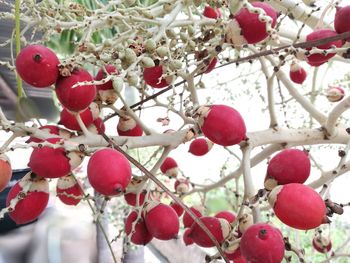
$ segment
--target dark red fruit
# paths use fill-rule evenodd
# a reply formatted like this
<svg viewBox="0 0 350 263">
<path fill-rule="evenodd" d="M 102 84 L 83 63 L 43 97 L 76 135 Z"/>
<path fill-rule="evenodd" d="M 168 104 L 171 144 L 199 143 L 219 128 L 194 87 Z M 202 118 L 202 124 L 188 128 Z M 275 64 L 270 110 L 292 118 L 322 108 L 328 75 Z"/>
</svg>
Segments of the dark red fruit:
<svg viewBox="0 0 350 263">
<path fill-rule="evenodd" d="M 177 213 L 178 217 L 179 217 L 183 214 L 184 210 L 178 203 L 174 202 L 173 201 L 170 205 L 175 211 Z"/>
<path fill-rule="evenodd" d="M 129 116 L 122 116 L 124 117 L 120 117 L 117 127 L 117 129 L 119 136 L 142 136 L 143 132 L 142 128 L 141 127 L 134 119 Z"/>
<path fill-rule="evenodd" d="M 161 172 L 164 174 L 165 174 L 170 177 L 176 177 L 178 173 L 178 169 L 177 168 L 178 166 L 176 162 L 173 158 L 169 157 L 167 157 L 163 162 L 161 166 L 160 167 Z"/>
<path fill-rule="evenodd" d="M 325 253 L 329 252 L 332 248 L 332 244 L 329 238 L 326 237 L 321 235 L 318 235 L 313 238 L 312 244 L 316 251 L 320 252 L 321 253 Z"/>
<path fill-rule="evenodd" d="M 211 149 L 213 145 L 214 144 L 210 141 L 206 139 L 202 138 L 197 138 L 191 142 L 189 149 L 189 152 L 196 156 L 202 156 L 209 152 Z"/>
<path fill-rule="evenodd" d="M 55 53 L 48 48 L 44 46 L 40 45 L 29 45 L 21 50 L 16 59 L 16 71 L 25 82 L 35 87 L 40 88 L 47 87 L 55 83 L 59 75 L 59 71 L 58 66 L 60 63 Z"/>
<path fill-rule="evenodd" d="M 257 263 L 280 263 L 283 259 L 285 251 L 285 246 L 282 234 L 281 234 L 280 230 L 268 224 L 264 223 L 258 223 L 249 227 L 243 234 L 241 238 L 240 244 L 240 248 L 241 252 L 244 257 L 248 262 Z"/>
<path fill-rule="evenodd" d="M 72 72 L 70 76 L 66 77 L 60 77 L 57 82 L 55 91 L 59 100 L 63 106 L 69 110 L 74 112 L 78 112 L 86 109 L 95 98 L 96 94 L 96 89 L 95 85 L 85 85 L 79 86 L 72 88 L 72 87 L 79 82 L 88 82 L 93 81 L 92 77 L 86 70 L 82 69 L 77 69 Z"/>
<path fill-rule="evenodd" d="M 205 70 L 204 73 L 210 73 L 215 67 L 218 61 L 217 57 L 215 57 L 212 59 L 211 60 Z"/>
<path fill-rule="evenodd" d="M 135 193 L 126 193 L 124 196 L 124 198 L 127 203 L 128 204 L 132 206 L 137 206 L 137 194 Z M 146 195 L 145 192 L 140 192 L 138 196 L 138 205 L 141 206 L 143 205 Z"/>
</svg>

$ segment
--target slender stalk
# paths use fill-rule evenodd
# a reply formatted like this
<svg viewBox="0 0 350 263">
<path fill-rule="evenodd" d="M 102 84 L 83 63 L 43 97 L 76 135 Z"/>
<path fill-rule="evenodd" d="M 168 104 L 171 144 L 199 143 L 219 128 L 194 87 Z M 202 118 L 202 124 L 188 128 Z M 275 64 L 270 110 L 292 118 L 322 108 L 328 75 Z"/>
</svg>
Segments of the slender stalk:
<svg viewBox="0 0 350 263">
<path fill-rule="evenodd" d="M 16 55 L 18 55 L 21 49 L 20 32 L 20 0 L 16 0 L 15 3 L 15 35 L 16 51 Z M 22 79 L 18 76 L 20 75 L 16 74 L 17 83 L 17 87 L 18 91 L 17 90 L 18 99 L 22 98 L 23 96 L 23 88 Z"/>
</svg>

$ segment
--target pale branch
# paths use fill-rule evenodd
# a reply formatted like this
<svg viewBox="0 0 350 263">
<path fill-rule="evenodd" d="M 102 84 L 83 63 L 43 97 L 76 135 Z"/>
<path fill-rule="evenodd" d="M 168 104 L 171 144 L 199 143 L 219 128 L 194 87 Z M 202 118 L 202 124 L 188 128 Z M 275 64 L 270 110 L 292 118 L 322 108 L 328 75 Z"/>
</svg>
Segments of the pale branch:
<svg viewBox="0 0 350 263">
<path fill-rule="evenodd" d="M 344 112 L 350 108 L 350 96 L 349 96 L 345 98 L 334 107 L 329 114 L 324 126 L 325 129 L 330 138 L 334 136 L 336 131 L 337 131 L 336 126 L 336 124 L 339 118 Z"/>
</svg>

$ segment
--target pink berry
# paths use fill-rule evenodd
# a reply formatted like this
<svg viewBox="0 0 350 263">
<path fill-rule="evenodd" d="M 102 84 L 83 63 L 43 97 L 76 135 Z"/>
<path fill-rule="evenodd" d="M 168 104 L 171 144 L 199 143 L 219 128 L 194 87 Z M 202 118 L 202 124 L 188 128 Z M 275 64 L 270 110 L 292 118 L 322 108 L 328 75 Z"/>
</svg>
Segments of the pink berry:
<svg viewBox="0 0 350 263">
<path fill-rule="evenodd" d="M 174 238 L 177 236 L 179 229 L 179 221 L 178 216 L 174 209 L 167 205 L 160 203 L 151 202 L 147 205 L 145 209 L 145 220 L 148 231 L 156 238 L 162 240 L 169 240 Z"/>
<path fill-rule="evenodd" d="M 69 205 L 77 205 L 81 200 L 84 195 L 82 188 L 79 182 L 71 174 L 63 177 L 60 177 L 57 182 L 56 191 L 58 197 L 64 204 Z"/>
<path fill-rule="evenodd" d="M 228 259 L 229 260 L 234 262 L 232 263 L 247 263 L 247 262 L 243 256 L 242 256 L 240 247 L 239 247 L 232 253 L 225 253 L 225 254 Z"/>
<path fill-rule="evenodd" d="M 64 77 L 60 77 L 57 81 L 55 90 L 58 98 L 62 105 L 69 110 L 74 112 L 78 112 L 86 109 L 95 98 L 96 94 L 96 89 L 95 85 L 85 85 L 79 86 L 72 88 L 72 87 L 79 82 L 88 82 L 93 81 L 92 76 L 88 72 L 83 69 L 77 69 L 72 72 L 70 76 Z"/>
<path fill-rule="evenodd" d="M 250 12 L 247 8 L 243 8 L 234 18 L 238 23 L 241 30 L 241 34 L 245 40 L 249 44 L 254 44 L 259 42 L 267 38 L 269 34 L 266 29 L 266 22 L 259 21 L 259 14 Z M 268 17 L 272 18 L 272 27 L 275 27 L 277 18 L 277 12 L 269 5 L 265 3 L 257 2 L 252 3 L 253 7 L 262 9 Z"/>
<path fill-rule="evenodd" d="M 197 138 L 191 142 L 189 149 L 189 152 L 196 156 L 202 156 L 209 152 L 211 149 L 213 145 L 214 144 L 210 141 L 206 139 L 202 138 Z"/>
<path fill-rule="evenodd" d="M 132 226 L 133 222 L 137 219 L 137 213 L 136 211 L 132 211 L 128 216 L 126 220 L 125 227 L 125 231 L 127 235 L 131 235 L 131 242 L 137 245 L 145 245 L 150 242 L 153 238 L 153 237 L 149 232 L 147 228 L 143 217 L 139 218 L 135 226 L 134 232 L 132 234 Z"/>
<path fill-rule="evenodd" d="M 15 209 L 8 215 L 18 224 L 25 224 L 33 221 L 38 218 L 40 214 L 44 211 L 48 203 L 49 197 L 49 185 L 46 179 L 38 176 L 31 172 L 29 172 L 19 181 L 11 188 L 7 196 L 6 202 L 6 206 L 10 206 L 11 200 L 15 199 L 17 195 L 21 193 L 26 184 L 31 183 L 29 190 L 25 196 L 16 203 Z"/>
<path fill-rule="evenodd" d="M 289 71 L 290 78 L 294 83 L 301 84 L 304 82 L 307 76 L 307 74 L 304 68 L 302 68 L 299 64 L 295 63 L 292 63 L 290 69 L 290 73 Z"/>
<path fill-rule="evenodd" d="M 312 41 L 328 37 L 336 36 L 338 34 L 334 31 L 329 29 L 318 29 L 308 35 L 307 34 L 306 40 L 308 41 Z M 321 65 L 326 62 L 336 54 L 334 53 L 330 53 L 326 55 L 320 54 L 313 54 L 307 57 L 307 59 L 308 63 L 312 66 L 317 66 Z M 339 40 L 317 46 L 317 48 L 322 49 L 328 49 L 334 46 L 338 48 L 342 46 L 343 44 L 342 40 Z M 309 51 L 312 48 L 308 48 Z"/>
<path fill-rule="evenodd" d="M 268 224 L 264 223 L 258 223 L 249 227 L 243 234 L 241 238 L 240 246 L 241 252 L 244 257 L 248 262 L 261 263 L 280 263 L 283 259 L 285 251 L 285 246 L 282 234 L 281 234 L 280 230 Z"/>
<path fill-rule="evenodd" d="M 59 75 L 59 71 L 58 66 L 60 63 L 55 53 L 48 48 L 44 46 L 40 45 L 29 45 L 21 50 L 16 59 L 16 70 L 22 79 L 27 83 L 35 87 L 40 88 L 47 87 L 55 83 Z"/>
<path fill-rule="evenodd" d="M 282 151 L 273 157 L 270 161 L 268 165 L 267 172 L 265 180 L 265 186 L 268 190 L 272 190 L 273 187 L 277 185 L 283 185 L 291 183 L 298 183 L 302 184 L 306 181 L 310 174 L 311 165 L 310 160 L 307 153 L 303 151 L 296 149 L 287 149 Z"/>
<path fill-rule="evenodd" d="M 91 185 L 95 190 L 101 194 L 109 196 L 117 195 L 123 192 L 128 185 L 131 179 L 131 168 L 130 164 L 124 155 L 117 151 L 109 148 L 105 148 L 97 151 L 92 155 L 88 163 L 87 169 L 88 179 Z"/>
<path fill-rule="evenodd" d="M 307 230 L 316 228 L 322 224 L 326 213 L 326 207 L 324 202 L 319 194 L 311 188 L 302 184 L 294 183 L 278 186 L 273 189 L 269 196 L 269 201 L 277 217 L 285 224 L 296 229 Z"/>
<path fill-rule="evenodd" d="M 326 92 L 326 96 L 328 100 L 328 101 L 333 102 L 337 102 L 343 99 L 345 95 L 345 94 L 344 90 L 340 87 L 332 86 L 330 86 Z"/>
<path fill-rule="evenodd" d="M 98 118 L 94 120 L 93 123 L 88 126 L 88 130 L 91 132 L 95 134 L 101 134 L 105 132 L 105 126 L 103 120 L 100 118 Z"/>
<path fill-rule="evenodd" d="M 241 116 L 239 112 L 232 108 L 228 106 L 224 105 L 214 105 L 210 106 L 201 106 L 198 110 L 199 118 L 198 122 L 204 135 L 210 140 L 214 143 L 224 146 L 229 146 L 234 145 L 239 143 L 246 138 L 246 127 L 244 121 Z"/>
<path fill-rule="evenodd" d="M 220 243 L 228 236 L 228 235 L 230 231 L 230 226 L 228 222 L 224 219 L 219 219 L 215 217 L 201 217 L 199 220 L 205 225 L 212 234 L 219 244 Z M 194 223 L 191 227 L 190 233 L 188 235 L 198 246 L 205 247 L 212 247 L 216 245 L 213 242 L 200 226 L 196 223 Z"/>
</svg>

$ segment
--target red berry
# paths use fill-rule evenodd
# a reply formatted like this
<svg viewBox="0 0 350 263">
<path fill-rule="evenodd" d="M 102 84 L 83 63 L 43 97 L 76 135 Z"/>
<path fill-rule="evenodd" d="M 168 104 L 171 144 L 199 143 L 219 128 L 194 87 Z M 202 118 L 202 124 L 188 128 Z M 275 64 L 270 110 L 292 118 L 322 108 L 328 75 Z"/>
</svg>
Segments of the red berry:
<svg viewBox="0 0 350 263">
<path fill-rule="evenodd" d="M 218 212 L 214 217 L 219 218 L 226 219 L 230 224 L 234 222 L 236 218 L 235 214 L 231 213 L 233 212 L 227 211 L 220 211 L 222 212 Z"/>
<path fill-rule="evenodd" d="M 125 201 L 131 206 L 137 206 L 137 193 L 135 193 L 129 192 L 131 193 L 126 193 L 124 196 Z M 145 200 L 146 195 L 145 192 L 140 192 L 138 196 L 138 206 L 142 206 Z"/>
<path fill-rule="evenodd" d="M 225 253 L 225 254 L 228 259 L 229 260 L 234 262 L 232 263 L 247 263 L 247 262 L 243 256 L 242 256 L 240 247 L 239 247 L 232 253 Z"/>
<path fill-rule="evenodd" d="M 211 60 L 205 70 L 204 73 L 210 73 L 215 67 L 218 61 L 217 57 L 215 57 L 212 59 Z"/>
<path fill-rule="evenodd" d="M 224 146 L 229 146 L 237 144 L 244 140 L 246 136 L 246 127 L 244 121 L 241 116 L 239 112 L 232 108 L 228 106 L 224 105 L 214 105 L 210 106 L 203 106 L 198 109 L 199 118 L 198 122 L 204 135 L 210 140 L 214 143 Z"/>
<path fill-rule="evenodd" d="M 249 44 L 254 44 L 259 42 L 267 38 L 269 34 L 266 30 L 266 22 L 259 21 L 259 14 L 250 12 L 247 8 L 243 8 L 234 18 L 238 23 L 241 30 L 241 34 L 245 40 Z M 262 9 L 268 17 L 272 18 L 272 27 L 275 27 L 277 18 L 277 12 L 269 5 L 265 3 L 257 2 L 252 3 L 253 7 Z"/>
<path fill-rule="evenodd" d="M 145 245 L 151 241 L 153 237 L 149 232 L 147 228 L 143 217 L 139 218 L 135 226 L 135 231 L 131 234 L 132 231 L 132 224 L 137 218 L 137 213 L 136 211 L 132 211 L 128 216 L 126 220 L 125 227 L 125 231 L 127 235 L 131 235 L 131 241 L 133 243 L 137 245 Z"/>
<path fill-rule="evenodd" d="M 183 217 L 183 224 L 185 228 L 191 227 L 194 222 L 194 221 L 190 215 L 186 212 L 185 213 Z M 202 217 L 202 212 L 200 211 L 201 209 L 193 207 L 190 207 L 190 210 L 198 217 Z"/>
<path fill-rule="evenodd" d="M 98 81 L 104 79 L 108 76 L 105 72 L 105 71 L 110 75 L 118 75 L 119 73 L 115 67 L 111 65 L 106 65 L 104 66 L 105 70 L 101 69 L 103 68 L 100 69 L 94 79 Z M 113 89 L 113 82 L 110 80 L 103 84 L 97 85 L 96 86 L 96 87 L 98 91 L 103 90 L 108 90 Z"/>
<path fill-rule="evenodd" d="M 105 126 L 103 120 L 100 118 L 98 118 L 94 120 L 93 123 L 88 126 L 88 130 L 91 132 L 95 134 L 101 134 L 105 132 Z"/>
<path fill-rule="evenodd" d="M 148 231 L 156 238 L 162 240 L 169 240 L 174 238 L 177 236 L 179 229 L 179 221 L 178 216 L 174 209 L 167 205 L 160 203 L 154 203 L 152 202 L 146 206 L 145 211 L 145 220 Z"/>
<path fill-rule="evenodd" d="M 21 50 L 16 59 L 16 71 L 25 82 L 33 86 L 38 88 L 47 87 L 55 83 L 59 75 L 58 66 L 60 63 L 55 53 L 48 48 L 44 46 L 40 45 L 29 45 Z"/>
<path fill-rule="evenodd" d="M 77 131 L 81 131 L 81 129 L 75 115 L 64 108 L 61 112 L 60 117 L 60 121 L 58 122 L 66 127 L 66 128 Z M 79 113 L 80 117 L 81 117 L 82 121 L 86 127 L 90 126 L 94 122 L 97 112 L 94 112 L 95 103 L 90 103 L 90 107 Z"/>
<path fill-rule="evenodd" d="M 187 228 L 184 233 L 183 236 L 183 240 L 186 246 L 192 245 L 194 243 L 192 239 L 188 236 L 191 230 L 190 228 Z"/>
<path fill-rule="evenodd" d="M 273 157 L 270 161 L 268 165 L 267 172 L 265 180 L 265 186 L 268 190 L 272 190 L 272 188 L 278 184 L 283 185 L 291 183 L 298 183 L 302 184 L 306 181 L 310 174 L 311 165 L 310 160 L 307 153 L 303 151 L 296 149 L 287 149 L 282 151 Z"/>
<path fill-rule="evenodd" d="M 319 194 L 311 188 L 302 184 L 293 183 L 275 187 L 269 196 L 269 201 L 277 217 L 285 224 L 296 229 L 307 230 L 315 228 L 321 225 L 326 214 L 326 207 L 324 202 Z"/>
<path fill-rule="evenodd" d="M 175 202 L 171 202 L 170 206 L 174 209 L 178 216 L 179 217 L 183 214 L 184 210 L 179 204 Z"/>
<path fill-rule="evenodd" d="M 136 121 L 132 118 L 129 116 L 124 116 L 120 118 L 117 127 L 117 129 L 119 136 L 142 136 L 143 132 L 143 131 L 140 125 L 136 123 Z"/>
<path fill-rule="evenodd" d="M 178 169 L 177 168 L 178 166 L 176 162 L 173 158 L 169 157 L 167 157 L 163 162 L 161 166 L 160 167 L 161 172 L 164 174 L 165 174 L 170 177 L 176 177 L 178 173 Z"/>
<path fill-rule="evenodd" d="M 163 66 L 156 66 L 152 67 L 146 68 L 145 67 L 143 75 L 145 83 L 148 85 L 154 88 L 164 88 L 166 87 L 172 82 L 166 79 L 161 76 L 165 73 L 164 72 Z"/>
<path fill-rule="evenodd" d="M 220 18 L 221 16 L 220 10 L 218 8 L 214 10 L 211 6 L 205 6 L 205 8 L 203 12 L 203 16 L 214 19 Z"/>
<path fill-rule="evenodd" d="M 228 222 L 224 219 L 219 219 L 215 217 L 201 217 L 199 220 L 205 225 L 212 234 L 216 240 L 220 243 L 227 237 L 230 231 L 230 226 Z M 188 235 L 198 246 L 205 247 L 212 247 L 216 245 L 213 242 L 200 226 L 196 223 L 194 223 L 191 227 L 190 232 Z"/>
<path fill-rule="evenodd" d="M 105 195 L 110 196 L 116 195 L 122 193 L 128 185 L 131 179 L 131 168 L 130 164 L 124 155 L 117 151 L 109 148 L 105 148 L 97 151 L 92 155 L 88 163 L 87 169 L 88 179 L 91 185 L 95 190 L 101 194 Z"/>
<path fill-rule="evenodd" d="M 57 82 L 55 91 L 59 100 L 63 106 L 69 110 L 74 112 L 78 112 L 86 109 L 95 98 L 96 94 L 96 89 L 95 85 L 85 85 L 79 86 L 72 88 L 72 87 L 79 82 L 88 82 L 93 81 L 92 76 L 88 72 L 83 69 L 77 69 L 72 72 L 70 76 L 66 77 L 60 77 Z"/>
<path fill-rule="evenodd" d="M 243 234 L 241 238 L 240 245 L 241 252 L 244 257 L 248 262 L 261 263 L 280 263 L 283 259 L 285 251 L 285 246 L 282 234 L 281 234 L 280 230 L 268 224 L 264 223 L 258 223 L 249 227 Z"/>
<path fill-rule="evenodd" d="M 30 157 L 30 160 L 28 164 L 32 171 L 39 176 L 47 178 L 56 178 L 65 176 L 69 174 L 71 170 L 76 168 L 82 162 L 82 158 L 75 153 L 74 152 L 66 153 L 65 149 L 60 147 L 58 148 L 53 148 L 48 146 L 40 147 L 35 147 Z M 58 138 L 50 138 L 45 141 L 55 144 L 59 144 L 62 139 Z"/>
<path fill-rule="evenodd" d="M 63 177 L 59 178 L 57 182 L 56 191 L 58 197 L 64 204 L 69 205 L 77 205 L 81 200 L 84 195 L 82 188 L 79 182 L 70 173 L 70 175 Z"/>
<path fill-rule="evenodd" d="M 6 206 L 9 206 L 12 200 L 16 198 L 16 196 L 22 192 L 26 184 L 31 183 L 29 190 L 25 196 L 16 203 L 15 209 L 11 212 L 9 212 L 9 216 L 18 224 L 24 224 L 28 223 L 37 219 L 47 206 L 49 198 L 49 185 L 46 179 L 35 175 L 31 171 L 19 181 L 11 188 L 7 196 L 6 202 Z"/>
<path fill-rule="evenodd" d="M 350 31 L 350 25 L 348 20 L 350 15 L 350 6 L 346 6 L 344 7 L 338 7 L 336 11 L 334 22 L 334 26 L 335 30 L 338 34 L 344 33 Z M 348 42 L 350 39 L 349 37 L 347 40 Z"/>
<path fill-rule="evenodd" d="M 306 40 L 308 41 L 312 41 L 324 38 L 335 36 L 338 34 L 334 31 L 329 29 L 318 29 L 308 35 L 307 34 Z M 336 55 L 335 53 L 331 53 L 327 55 L 319 54 L 313 54 L 307 57 L 307 59 L 308 63 L 312 66 L 318 66 L 326 62 L 331 58 Z M 334 46 L 338 48 L 342 46 L 343 44 L 342 40 L 339 40 L 331 42 L 321 45 L 317 46 L 317 48 L 322 49 L 328 49 Z M 311 50 L 311 48 L 307 48 L 307 50 Z"/>
<path fill-rule="evenodd" d="M 304 68 L 302 68 L 299 64 L 295 63 L 292 63 L 290 69 L 290 73 L 289 71 L 290 78 L 294 83 L 301 84 L 304 82 L 307 76 L 307 74 Z"/>
<path fill-rule="evenodd" d="M 214 144 L 210 141 L 206 139 L 202 138 L 197 138 L 191 142 L 189 149 L 189 152 L 196 156 L 202 156 L 209 152 L 211 149 L 213 145 Z"/>
</svg>

